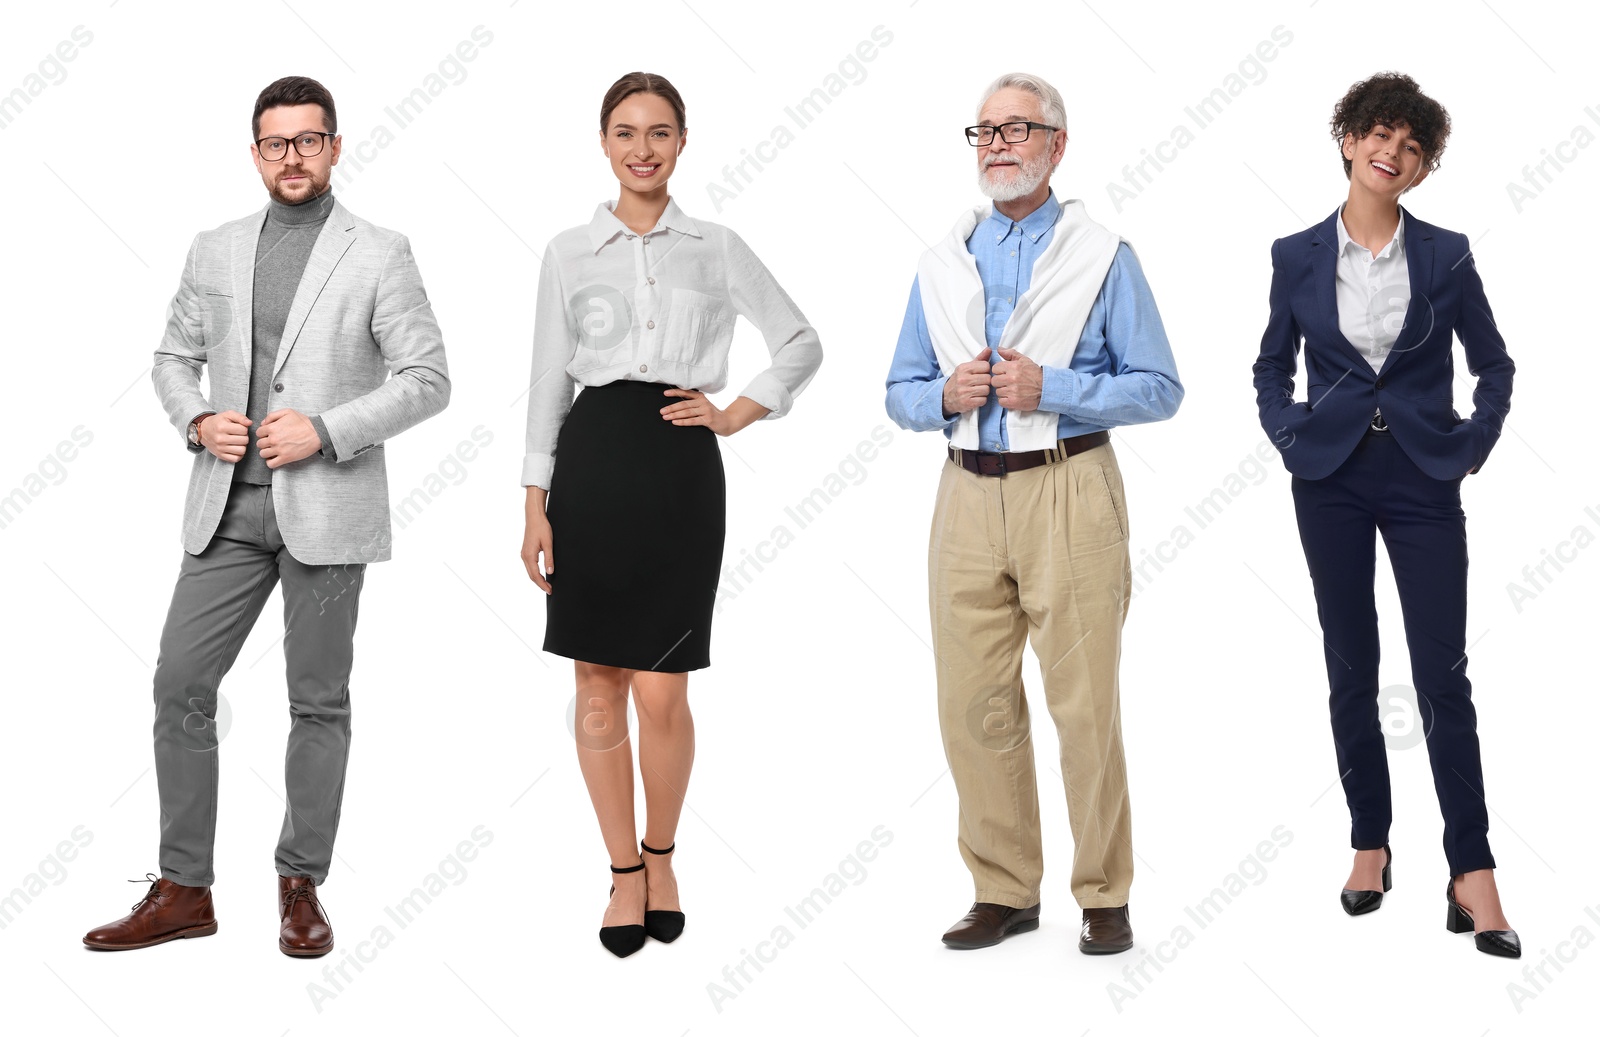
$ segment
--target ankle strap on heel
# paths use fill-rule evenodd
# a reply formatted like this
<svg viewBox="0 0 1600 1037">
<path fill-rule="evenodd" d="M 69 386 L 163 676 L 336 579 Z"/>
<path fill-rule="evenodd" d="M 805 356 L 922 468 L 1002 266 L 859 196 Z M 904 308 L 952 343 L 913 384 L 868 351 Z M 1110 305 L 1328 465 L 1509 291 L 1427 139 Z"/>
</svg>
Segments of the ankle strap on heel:
<svg viewBox="0 0 1600 1037">
<path fill-rule="evenodd" d="M 639 863 L 633 866 L 622 868 L 617 867 L 613 865 L 610 868 L 611 872 L 618 874 L 634 873 L 644 869 L 645 865 L 642 858 Z"/>
<path fill-rule="evenodd" d="M 665 849 L 657 849 L 650 847 L 641 841 L 640 845 L 642 850 L 649 853 L 659 855 L 665 855 L 673 852 L 675 848 L 675 842 Z"/>
</svg>

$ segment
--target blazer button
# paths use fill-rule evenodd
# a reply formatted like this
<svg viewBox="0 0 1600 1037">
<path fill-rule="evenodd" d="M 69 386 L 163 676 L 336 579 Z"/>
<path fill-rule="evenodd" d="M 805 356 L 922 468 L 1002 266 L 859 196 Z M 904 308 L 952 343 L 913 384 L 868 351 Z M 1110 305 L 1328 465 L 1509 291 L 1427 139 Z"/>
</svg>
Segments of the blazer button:
<svg viewBox="0 0 1600 1037">
<path fill-rule="evenodd" d="M 1380 378 L 1376 381 L 1375 386 L 1376 389 L 1383 389 L 1385 384 L 1383 379 Z"/>
<path fill-rule="evenodd" d="M 284 387 L 283 383 L 279 382 L 273 386 L 275 392 L 280 392 L 280 393 L 284 391 Z"/>
</svg>

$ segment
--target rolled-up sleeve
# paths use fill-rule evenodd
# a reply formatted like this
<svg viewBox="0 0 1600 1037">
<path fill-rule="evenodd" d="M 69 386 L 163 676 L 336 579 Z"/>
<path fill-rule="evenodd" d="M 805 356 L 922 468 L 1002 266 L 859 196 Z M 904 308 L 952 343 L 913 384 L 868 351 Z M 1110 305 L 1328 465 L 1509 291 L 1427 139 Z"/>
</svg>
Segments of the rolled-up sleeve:
<svg viewBox="0 0 1600 1037">
<path fill-rule="evenodd" d="M 794 400 L 815 375 L 822 361 L 822 349 L 817 332 L 748 245 L 729 229 L 724 245 L 724 261 L 729 296 L 737 312 L 751 321 L 762 334 L 771 358 L 771 365 L 755 376 L 740 394 L 768 409 L 767 418 L 778 418 L 789 412 Z"/>
</svg>

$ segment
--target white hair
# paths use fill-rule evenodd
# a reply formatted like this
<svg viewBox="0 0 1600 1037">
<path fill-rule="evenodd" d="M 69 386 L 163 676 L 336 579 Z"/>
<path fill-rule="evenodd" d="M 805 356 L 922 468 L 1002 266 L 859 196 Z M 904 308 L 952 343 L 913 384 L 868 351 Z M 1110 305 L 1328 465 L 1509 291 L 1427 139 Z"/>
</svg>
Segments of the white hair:
<svg viewBox="0 0 1600 1037">
<path fill-rule="evenodd" d="M 998 92 L 1008 88 L 1016 88 L 1028 91 L 1039 99 L 1042 118 L 1048 124 L 1060 127 L 1064 133 L 1067 126 L 1063 100 L 1059 92 L 1051 85 L 1040 77 L 1025 73 L 1008 73 L 997 78 L 986 88 L 978 105 L 977 117 L 981 118 L 982 107 Z"/>
</svg>

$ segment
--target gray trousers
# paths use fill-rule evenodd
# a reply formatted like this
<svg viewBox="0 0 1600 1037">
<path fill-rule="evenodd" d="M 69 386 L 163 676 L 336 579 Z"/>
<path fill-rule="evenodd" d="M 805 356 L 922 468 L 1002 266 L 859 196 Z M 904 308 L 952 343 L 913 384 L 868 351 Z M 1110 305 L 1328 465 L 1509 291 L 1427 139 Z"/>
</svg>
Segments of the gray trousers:
<svg viewBox="0 0 1600 1037">
<path fill-rule="evenodd" d="M 278 875 L 307 876 L 320 885 L 328 874 L 340 812 L 350 737 L 349 678 L 359 595 L 366 565 L 307 566 L 287 551 L 275 520 L 270 486 L 234 482 L 215 537 L 199 555 L 185 554 L 162 635 L 154 682 L 154 751 L 160 803 L 160 866 L 163 877 L 186 886 L 212 885 L 219 768 L 216 718 L 218 689 L 277 582 L 283 583 L 285 630 L 283 641 L 291 721 L 285 767 L 287 807 L 275 857 Z"/>
</svg>

